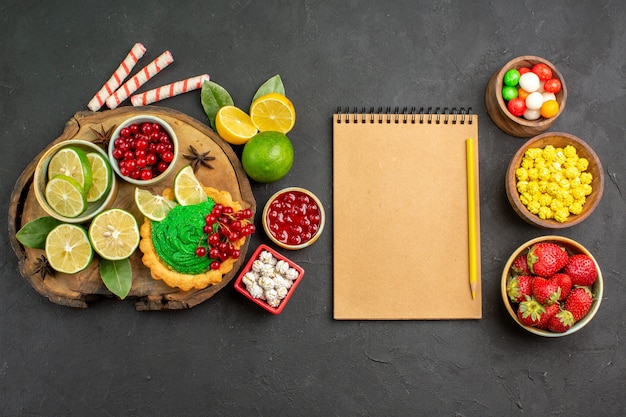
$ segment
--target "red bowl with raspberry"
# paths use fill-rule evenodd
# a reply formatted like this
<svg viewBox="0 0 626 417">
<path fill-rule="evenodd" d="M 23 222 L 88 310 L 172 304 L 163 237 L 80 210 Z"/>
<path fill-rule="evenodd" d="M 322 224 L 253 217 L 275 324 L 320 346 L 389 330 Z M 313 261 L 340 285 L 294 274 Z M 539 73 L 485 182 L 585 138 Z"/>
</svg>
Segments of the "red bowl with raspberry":
<svg viewBox="0 0 626 417">
<path fill-rule="evenodd" d="M 148 185 L 156 183 L 167 177 L 174 169 L 178 155 L 178 142 L 176 134 L 170 125 L 161 118 L 149 115 L 139 115 L 127 119 L 117 127 L 112 136 L 109 145 L 108 153 L 113 169 L 120 178 L 136 185 Z"/>
<path fill-rule="evenodd" d="M 325 223 L 325 212 L 319 199 L 312 193 L 304 188 L 296 187 L 291 187 L 280 190 L 269 199 L 264 208 L 262 221 L 265 232 L 274 243 L 285 249 L 296 250 L 308 247 L 316 241 L 322 233 Z"/>
</svg>

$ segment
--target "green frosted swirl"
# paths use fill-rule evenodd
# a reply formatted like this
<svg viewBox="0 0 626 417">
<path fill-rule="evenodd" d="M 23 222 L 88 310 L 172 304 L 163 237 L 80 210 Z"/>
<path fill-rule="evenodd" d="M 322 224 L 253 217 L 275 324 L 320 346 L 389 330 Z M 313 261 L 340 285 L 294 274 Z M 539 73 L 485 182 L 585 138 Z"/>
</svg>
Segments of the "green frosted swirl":
<svg viewBox="0 0 626 417">
<path fill-rule="evenodd" d="M 208 256 L 198 257 L 195 252 L 199 245 L 207 247 L 206 234 L 202 231 L 205 224 L 205 216 L 210 213 L 214 205 L 213 199 L 208 198 L 207 202 L 185 206 L 179 205 L 172 209 L 164 220 L 152 223 L 152 241 L 156 252 L 160 259 L 173 270 L 180 273 L 192 275 L 207 272 L 212 260 Z"/>
</svg>

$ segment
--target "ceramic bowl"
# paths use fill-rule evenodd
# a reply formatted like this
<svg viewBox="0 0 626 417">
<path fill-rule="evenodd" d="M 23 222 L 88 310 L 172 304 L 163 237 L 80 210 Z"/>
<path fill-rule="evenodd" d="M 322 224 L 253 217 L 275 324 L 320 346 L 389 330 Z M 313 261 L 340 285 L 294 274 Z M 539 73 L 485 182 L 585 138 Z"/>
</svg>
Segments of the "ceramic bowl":
<svg viewBox="0 0 626 417">
<path fill-rule="evenodd" d="M 304 275 L 304 269 L 268 246 L 261 244 L 255 251 L 236 280 L 234 286 L 236 290 L 258 305 L 273 314 L 280 314 L 284 309 Z"/>
<path fill-rule="evenodd" d="M 48 179 L 48 167 L 51 159 L 60 149 L 70 146 L 79 148 L 86 152 L 97 152 L 108 160 L 107 154 L 98 146 L 89 141 L 79 140 L 67 140 L 56 144 L 51 147 L 43 154 L 35 168 L 34 177 L 34 190 L 36 199 L 39 204 L 47 214 L 63 222 L 70 223 L 83 223 L 88 221 L 104 210 L 111 207 L 117 196 L 118 186 L 115 175 L 111 175 L 111 185 L 107 194 L 97 201 L 88 204 L 86 211 L 77 217 L 71 218 L 60 215 L 47 203 L 45 196 L 45 190 Z"/>
<path fill-rule="evenodd" d="M 277 245 L 285 249 L 296 250 L 308 247 L 316 241 L 322 233 L 325 225 L 325 214 L 323 206 L 320 201 L 312 192 L 300 187 L 289 187 L 276 192 L 267 202 L 264 208 L 262 221 L 264 229 L 269 238 Z"/>
<path fill-rule="evenodd" d="M 159 117 L 148 115 L 139 115 L 127 119 L 118 126 L 113 133 L 109 145 L 108 153 L 111 164 L 116 174 L 124 181 L 140 186 L 145 186 L 157 183 L 168 177 L 172 173 L 175 168 L 176 163 L 179 156 L 179 149 L 178 140 L 175 132 L 169 124 Z M 134 125 L 142 126 L 144 123 L 159 124 L 169 137 L 173 146 L 173 158 L 166 169 L 158 174 L 153 174 L 152 178 L 144 180 L 137 178 L 133 178 L 128 175 L 123 175 L 120 168 L 120 161 L 126 158 L 115 158 L 115 146 L 116 140 L 121 137 L 122 129 L 128 128 Z M 149 167 L 141 167 L 140 170 L 149 170 Z M 147 153 L 156 153 L 149 151 Z M 152 171 L 157 172 L 154 168 Z"/>
<path fill-rule="evenodd" d="M 580 223 L 590 216 L 597 207 L 603 194 L 604 182 L 604 173 L 601 162 L 594 150 L 583 140 L 573 135 L 566 133 L 556 132 L 541 134 L 529 140 L 521 146 L 511 159 L 507 170 L 505 187 L 508 199 L 516 213 L 528 223 L 546 229 L 560 229 L 570 227 Z M 570 214 L 564 222 L 560 222 L 551 218 L 543 219 L 537 214 L 533 214 L 523 203 L 517 185 L 516 171 L 521 165 L 526 151 L 531 148 L 538 148 L 542 149 L 551 144 L 555 148 L 564 148 L 569 145 L 574 146 L 578 157 L 587 159 L 588 166 L 585 172 L 592 174 L 591 189 L 591 194 L 586 196 L 582 211 L 577 214 Z"/>
<path fill-rule="evenodd" d="M 513 59 L 493 74 L 488 82 L 485 95 L 485 102 L 488 113 L 493 122 L 503 131 L 510 135 L 518 137 L 531 137 L 547 131 L 553 124 L 565 108 L 567 99 L 567 89 L 565 81 L 562 75 L 554 64 L 543 58 L 536 56 L 522 56 Z M 511 69 L 518 69 L 524 67 L 529 68 L 538 63 L 546 64 L 552 71 L 553 77 L 557 79 L 561 82 L 561 90 L 555 94 L 559 108 L 558 112 L 554 117 L 548 118 L 541 117 L 536 120 L 528 120 L 523 117 L 514 116 L 509 110 L 505 101 L 502 96 L 502 91 L 504 84 L 504 74 Z"/>
<path fill-rule="evenodd" d="M 501 296 L 507 311 L 513 320 L 521 327 L 527 331 L 534 334 L 545 337 L 560 337 L 570 335 L 580 330 L 588 324 L 594 317 L 598 311 L 603 297 L 603 278 L 601 270 L 596 260 L 590 252 L 581 244 L 571 239 L 559 236 L 552 235 L 539 237 L 530 240 L 523 244 L 514 251 L 506 263 L 501 276 Z M 540 242 L 551 242 L 556 243 L 562 246 L 568 251 L 569 255 L 580 254 L 584 254 L 590 257 L 593 261 L 596 267 L 598 274 L 597 278 L 591 288 L 594 298 L 594 300 L 588 314 L 566 331 L 562 333 L 557 333 L 550 331 L 524 325 L 519 320 L 517 314 L 517 304 L 512 303 L 508 297 L 507 288 L 507 284 L 513 275 L 511 267 L 516 258 L 520 255 L 528 252 L 529 248 L 534 244 Z"/>
</svg>

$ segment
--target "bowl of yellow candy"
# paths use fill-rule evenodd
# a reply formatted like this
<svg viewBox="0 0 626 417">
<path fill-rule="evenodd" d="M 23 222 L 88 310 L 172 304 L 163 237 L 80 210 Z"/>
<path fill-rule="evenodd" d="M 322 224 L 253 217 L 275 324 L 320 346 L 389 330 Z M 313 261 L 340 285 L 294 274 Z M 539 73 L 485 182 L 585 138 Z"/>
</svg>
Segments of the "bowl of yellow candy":
<svg viewBox="0 0 626 417">
<path fill-rule="evenodd" d="M 528 223 L 546 229 L 560 229 L 573 226 L 583 221 L 592 214 L 601 200 L 604 186 L 604 174 L 600 159 L 594 151 L 585 141 L 571 134 L 558 132 L 551 132 L 541 134 L 530 139 L 517 151 L 510 161 L 506 175 L 506 190 L 507 196 L 515 212 Z"/>
</svg>

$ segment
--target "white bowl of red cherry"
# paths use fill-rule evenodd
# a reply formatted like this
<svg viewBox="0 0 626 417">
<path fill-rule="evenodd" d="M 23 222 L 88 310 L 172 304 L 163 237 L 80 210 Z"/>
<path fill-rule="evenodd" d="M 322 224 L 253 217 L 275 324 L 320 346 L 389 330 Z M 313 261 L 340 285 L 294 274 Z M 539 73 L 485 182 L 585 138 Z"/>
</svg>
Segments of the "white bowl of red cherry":
<svg viewBox="0 0 626 417">
<path fill-rule="evenodd" d="M 176 134 L 170 125 L 161 118 L 149 115 L 139 115 L 127 119 L 116 128 L 109 144 L 108 154 L 113 168 L 117 175 L 123 180 L 136 185 L 151 185 L 164 179 L 173 171 L 178 157 L 178 142 Z"/>
<path fill-rule="evenodd" d="M 265 232 L 274 243 L 283 248 L 291 250 L 303 249 L 314 243 L 322 233 L 325 223 L 325 214 L 323 206 L 319 199 L 311 192 L 303 188 L 297 187 L 289 187 L 276 192 L 267 202 L 264 208 L 262 221 Z"/>
</svg>

